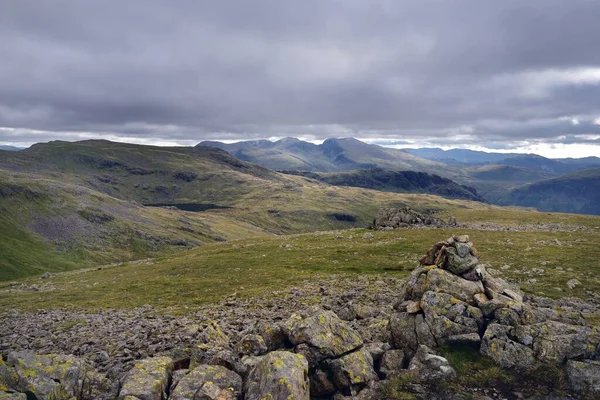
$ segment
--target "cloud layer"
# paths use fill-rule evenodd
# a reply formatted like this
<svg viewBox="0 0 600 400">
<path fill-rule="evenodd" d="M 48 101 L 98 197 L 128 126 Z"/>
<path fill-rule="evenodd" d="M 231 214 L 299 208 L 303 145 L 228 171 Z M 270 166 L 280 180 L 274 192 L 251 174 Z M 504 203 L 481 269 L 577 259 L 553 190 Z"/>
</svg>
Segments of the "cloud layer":
<svg viewBox="0 0 600 400">
<path fill-rule="evenodd" d="M 380 143 L 399 142 L 495 148 L 512 148 L 530 145 L 582 144 L 593 152 L 600 148 L 600 45 L 599 2 L 583 0 L 478 1 L 314 0 L 291 2 L 277 0 L 195 1 L 130 0 L 125 2 L 90 0 L 73 2 L 25 0 L 0 4 L 0 128 L 0 142 L 22 144 L 57 139 L 76 140 L 93 136 L 147 143 L 192 144 L 205 139 L 239 140 L 297 135 L 314 140 L 335 136 L 354 136 Z"/>
</svg>

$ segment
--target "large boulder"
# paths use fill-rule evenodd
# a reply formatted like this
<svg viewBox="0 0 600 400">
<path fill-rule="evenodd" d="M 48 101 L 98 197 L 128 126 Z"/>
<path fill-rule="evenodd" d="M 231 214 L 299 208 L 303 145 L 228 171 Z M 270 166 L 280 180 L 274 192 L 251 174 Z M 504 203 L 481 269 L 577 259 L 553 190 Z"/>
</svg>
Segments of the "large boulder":
<svg viewBox="0 0 600 400">
<path fill-rule="evenodd" d="M 13 352 L 8 355 L 6 365 L 0 366 L 0 385 L 19 392 L 29 392 L 40 400 L 51 399 L 55 400 L 68 399 L 77 396 L 82 392 L 87 372 L 89 368 L 83 361 L 73 356 L 59 355 L 38 355 L 28 352 Z"/>
<path fill-rule="evenodd" d="M 315 365 L 326 359 L 335 358 L 363 346 L 363 339 L 350 326 L 331 311 L 321 311 L 307 318 L 303 318 L 298 315 L 294 315 L 285 323 L 284 328 L 288 338 L 292 344 L 298 346 L 297 350 L 305 356 L 311 365 Z"/>
<path fill-rule="evenodd" d="M 305 358 L 301 355 L 285 351 L 274 351 L 262 357 L 250 372 L 246 383 L 245 394 L 245 400 L 262 400 L 260 399 L 285 400 L 291 399 L 300 400 L 309 400 L 310 396 L 308 370 L 308 363 Z"/>
<path fill-rule="evenodd" d="M 121 400 L 130 400 L 134 399 L 145 400 L 162 400 L 166 399 L 166 393 L 168 386 L 170 376 L 173 369 L 173 359 L 169 357 L 155 357 L 142 360 L 136 363 L 132 369 L 127 373 L 123 379 L 121 388 L 118 399 Z"/>
<path fill-rule="evenodd" d="M 179 380 L 169 398 L 171 400 L 186 400 L 193 399 L 216 400 L 235 400 L 241 398 L 242 392 L 242 378 L 234 372 L 220 366 L 202 365 L 192 370 Z"/>
</svg>

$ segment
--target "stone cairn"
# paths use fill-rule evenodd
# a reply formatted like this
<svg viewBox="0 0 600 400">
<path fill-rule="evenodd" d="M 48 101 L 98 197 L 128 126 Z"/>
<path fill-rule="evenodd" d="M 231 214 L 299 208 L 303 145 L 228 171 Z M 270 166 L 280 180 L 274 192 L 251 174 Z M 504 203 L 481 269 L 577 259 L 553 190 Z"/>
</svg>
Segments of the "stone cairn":
<svg viewBox="0 0 600 400">
<path fill-rule="evenodd" d="M 236 400 L 283 399 L 307 400 L 311 398 L 342 400 L 349 399 L 384 399 L 382 381 L 397 374 L 409 374 L 421 383 L 434 385 L 441 380 L 456 378 L 456 372 L 446 359 L 436 354 L 434 349 L 444 344 L 460 344 L 473 346 L 505 368 L 527 368 L 538 362 L 566 364 L 566 370 L 573 389 L 600 392 L 600 330 L 586 321 L 586 305 L 571 298 L 571 305 L 558 307 L 553 300 L 542 298 L 525 299 L 519 288 L 496 276 L 479 261 L 479 254 L 467 236 L 455 236 L 432 246 L 402 288 L 385 329 L 388 342 L 365 342 L 356 330 L 330 310 L 311 310 L 294 314 L 285 322 L 269 324 L 258 324 L 255 333 L 248 333 L 234 344 L 215 322 L 204 330 L 203 344 L 168 355 L 139 360 L 119 381 L 112 381 L 76 357 L 68 355 L 38 355 L 27 352 L 11 352 L 5 361 L 0 357 L 0 400 L 55 399 L 183 400 L 188 399 Z M 420 397 L 430 398 L 426 389 Z"/>
<path fill-rule="evenodd" d="M 469 344 L 479 348 L 481 353 L 491 358 L 505 368 L 527 368 L 537 361 L 558 364 L 567 363 L 567 371 L 594 370 L 598 375 L 595 384 L 600 392 L 600 363 L 592 360 L 600 360 L 600 328 L 589 323 L 585 317 L 589 310 L 577 299 L 569 299 L 570 309 L 559 307 L 552 299 L 533 297 L 527 300 L 518 287 L 498 277 L 493 276 L 479 260 L 479 254 L 467 235 L 450 238 L 431 247 L 425 256 L 420 259 L 420 266 L 413 271 L 405 284 L 400 297 L 394 306 L 397 312 L 390 317 L 391 340 L 394 347 L 403 349 L 410 356 L 416 353 L 422 344 L 434 348 L 444 344 Z"/>
</svg>

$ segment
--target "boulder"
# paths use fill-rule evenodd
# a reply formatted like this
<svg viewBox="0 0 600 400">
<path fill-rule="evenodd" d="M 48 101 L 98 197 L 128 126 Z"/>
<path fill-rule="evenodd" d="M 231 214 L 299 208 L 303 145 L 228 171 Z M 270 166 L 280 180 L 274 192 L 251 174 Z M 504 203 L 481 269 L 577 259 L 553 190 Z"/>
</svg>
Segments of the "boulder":
<svg viewBox="0 0 600 400">
<path fill-rule="evenodd" d="M 242 394 L 242 378 L 232 371 L 220 366 L 203 365 L 191 370 L 188 374 L 181 378 L 168 399 L 173 400 L 204 399 L 207 400 L 233 400 L 240 399 Z"/>
<path fill-rule="evenodd" d="M 123 400 L 139 399 L 142 400 L 162 400 L 166 398 L 166 392 L 173 367 L 173 359 L 169 357 L 156 357 L 146 359 L 136 362 L 134 366 L 124 377 L 118 399 Z"/>
<path fill-rule="evenodd" d="M 480 350 L 482 354 L 491 358 L 503 367 L 508 368 L 516 367 L 519 368 L 525 368 L 531 366 L 535 362 L 533 350 L 529 347 L 519 343 L 509 338 L 509 334 L 512 328 L 508 326 L 492 323 L 487 328 L 483 336 Z"/>
<path fill-rule="evenodd" d="M 310 364 L 314 365 L 328 358 L 334 358 L 354 350 L 362 346 L 363 342 L 362 338 L 349 326 L 331 311 L 322 311 L 310 317 L 304 318 L 295 314 L 284 324 L 284 330 L 292 344 L 297 345 L 304 345 L 301 352 L 306 356 Z"/>
<path fill-rule="evenodd" d="M 513 329 L 514 335 L 520 343 L 527 345 L 531 345 L 536 358 L 544 362 L 563 363 L 568 359 L 579 358 L 591 358 L 595 356 L 597 346 L 600 345 L 600 331 L 592 327 L 572 325 L 554 321 L 545 321 L 547 322 L 530 325 L 523 325 L 517 326 Z"/>
<path fill-rule="evenodd" d="M 454 379 L 457 377 L 456 372 L 445 358 L 438 355 L 431 349 L 427 346 L 421 345 L 410 363 L 408 369 L 410 371 L 422 381 L 427 382 L 437 382 L 450 379 Z"/>
<path fill-rule="evenodd" d="M 236 348 L 237 353 L 241 356 L 246 355 L 251 355 L 256 356 L 265 354 L 269 350 L 264 340 L 263 336 L 255 334 L 246 335 L 237 343 Z"/>
<path fill-rule="evenodd" d="M 275 351 L 263 356 L 250 372 L 246 383 L 245 392 L 245 400 L 259 400 L 263 399 L 282 400 L 294 399 L 297 400 L 309 400 L 310 396 L 308 373 L 308 363 L 305 358 L 301 355 L 285 351 Z"/>
<path fill-rule="evenodd" d="M 267 347 L 268 351 L 272 351 L 283 348 L 285 345 L 285 335 L 281 326 L 282 325 L 277 324 L 261 323 L 258 326 L 258 334 L 263 337 L 264 342 Z"/>
<path fill-rule="evenodd" d="M 403 369 L 407 360 L 404 351 L 395 349 L 393 349 L 386 352 L 382 357 L 379 371 L 386 378 L 394 374 Z"/>
<path fill-rule="evenodd" d="M 337 388 L 333 381 L 333 375 L 327 366 L 323 366 L 322 368 L 318 368 L 311 373 L 310 378 L 310 392 L 311 396 L 319 398 L 329 396 L 333 394 L 337 391 Z"/>
<path fill-rule="evenodd" d="M 28 392 L 40 399 L 69 399 L 78 395 L 82 391 L 88 367 L 83 361 L 73 356 L 57 355 L 38 355 L 28 352 L 13 352 L 8 355 L 6 363 L 0 372 L 4 377 L 0 383 L 15 391 Z"/>
<path fill-rule="evenodd" d="M 438 345 L 445 343 L 447 338 L 452 336 L 470 334 L 477 334 L 483 325 L 483 314 L 479 309 L 468 304 L 448 294 L 428 291 L 422 297 L 422 306 L 427 323 Z"/>
<path fill-rule="evenodd" d="M 435 291 L 449 294 L 460 300 L 471 304 L 475 304 L 474 296 L 485 291 L 483 284 L 479 281 L 475 282 L 466 280 L 461 277 L 441 269 L 431 269 L 427 274 L 425 289 L 424 291 Z"/>
<path fill-rule="evenodd" d="M 445 268 L 450 272 L 457 275 L 460 275 L 474 269 L 478 264 L 478 258 L 470 254 L 470 245 L 463 243 L 455 243 L 453 248 L 452 246 L 446 248 L 447 260 Z"/>
<path fill-rule="evenodd" d="M 587 393 L 594 396 L 600 396 L 600 361 L 587 360 L 579 361 L 569 360 L 566 365 L 566 372 L 570 386 L 575 390 L 579 392 Z"/>
<path fill-rule="evenodd" d="M 363 348 L 336 359 L 330 360 L 328 363 L 333 374 L 334 381 L 338 389 L 344 389 L 357 386 L 360 387 L 368 383 L 369 381 L 378 380 L 378 377 L 374 370 L 373 360 L 367 349 Z"/>
<path fill-rule="evenodd" d="M 217 322 L 211 321 L 206 328 L 203 333 L 202 338 L 204 342 L 212 347 L 218 347 L 225 348 L 229 347 L 230 343 L 230 339 L 221 329 Z"/>
<path fill-rule="evenodd" d="M 416 316 L 405 312 L 391 314 L 389 326 L 391 337 L 391 343 L 394 348 L 399 349 L 404 349 L 408 352 L 408 356 L 412 357 L 418 348 L 419 342 L 417 336 L 415 327 L 416 323 Z"/>
</svg>

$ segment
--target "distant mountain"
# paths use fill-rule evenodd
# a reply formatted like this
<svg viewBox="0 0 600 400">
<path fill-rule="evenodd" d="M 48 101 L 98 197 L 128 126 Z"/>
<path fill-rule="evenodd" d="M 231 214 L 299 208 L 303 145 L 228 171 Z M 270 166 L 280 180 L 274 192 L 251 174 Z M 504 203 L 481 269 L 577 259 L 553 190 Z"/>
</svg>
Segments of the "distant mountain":
<svg viewBox="0 0 600 400">
<path fill-rule="evenodd" d="M 508 157 L 498 162 L 500 164 L 539 170 L 549 173 L 558 175 L 571 173 L 589 168 L 594 166 L 594 164 L 567 163 L 560 161 L 543 157 L 538 155 L 530 154 L 523 154 L 512 157 Z"/>
<path fill-rule="evenodd" d="M 485 202 L 483 198 L 478 195 L 476 189 L 464 185 L 460 185 L 453 181 L 436 175 L 412 171 L 393 171 L 377 168 L 354 171 L 322 173 L 303 171 L 281 171 L 284 173 L 305 176 L 329 184 L 337 186 L 351 186 L 391 192 L 433 194 L 454 199 L 461 199 Z"/>
<path fill-rule="evenodd" d="M 539 181 L 552 178 L 554 174 L 533 169 L 508 165 L 494 164 L 487 164 L 485 165 L 472 167 L 469 169 L 471 177 L 484 181 L 492 181 L 515 182 L 525 183 Z"/>
<path fill-rule="evenodd" d="M 527 185 L 516 189 L 501 198 L 498 203 L 502 205 L 514 205 L 530 207 L 534 207 L 542 211 L 579 213 L 600 215 L 600 168 L 594 168 Z"/>
<path fill-rule="evenodd" d="M 325 140 L 320 146 L 293 138 L 285 138 L 275 142 L 265 141 L 251 141 L 228 144 L 219 142 L 207 141 L 199 143 L 196 147 L 217 147 L 228 152 L 237 158 L 264 166 L 274 170 L 295 170 L 329 172 L 353 170 L 378 167 L 387 169 L 406 170 L 414 170 L 430 172 L 447 168 L 444 164 L 424 159 L 401 150 L 386 148 L 380 146 L 368 144 L 352 138 L 345 138 L 339 139 L 333 138 Z"/>
<path fill-rule="evenodd" d="M 499 164 L 534 169 L 557 175 L 569 173 L 600 166 L 600 158 L 596 157 L 589 157 L 578 159 L 569 158 L 557 159 L 551 159 L 534 154 L 508 153 L 498 153 L 458 149 L 443 150 L 438 148 L 422 148 L 418 149 L 403 149 L 408 153 L 431 160 L 454 165 L 468 165 Z"/>
<path fill-rule="evenodd" d="M 417 156 L 431 160 L 452 164 L 477 164 L 496 163 L 506 158 L 519 155 L 518 153 L 496 153 L 463 149 L 455 149 L 445 150 L 438 148 L 421 148 L 417 149 L 403 149 L 404 151 Z"/>
<path fill-rule="evenodd" d="M 9 151 L 19 151 L 24 149 L 25 148 L 19 147 L 3 145 L 0 145 L 0 150 Z"/>
</svg>

